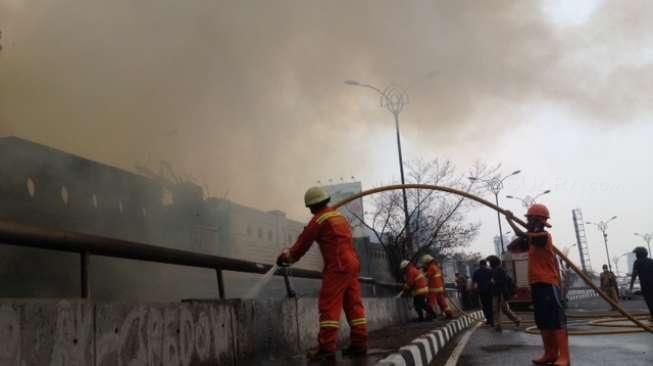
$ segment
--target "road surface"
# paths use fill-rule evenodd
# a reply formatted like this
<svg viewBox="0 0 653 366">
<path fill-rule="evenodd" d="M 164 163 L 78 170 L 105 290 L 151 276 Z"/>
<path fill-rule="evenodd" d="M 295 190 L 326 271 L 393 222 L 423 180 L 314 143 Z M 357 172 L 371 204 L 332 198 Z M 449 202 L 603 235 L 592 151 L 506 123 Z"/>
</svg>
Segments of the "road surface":
<svg viewBox="0 0 653 366">
<path fill-rule="evenodd" d="M 485 327 L 478 328 L 471 336 L 457 364 L 459 366 L 479 366 L 484 365 L 518 366 L 532 365 L 531 359 L 539 357 L 543 350 L 539 335 L 531 335 L 526 333 L 521 329 L 515 329 L 511 326 L 507 326 L 502 333 L 497 333 L 492 329 Z M 633 334 L 587 336 L 571 336 L 570 342 L 572 365 L 577 366 L 610 366 L 621 365 L 636 366 L 653 365 L 653 335 L 649 333 L 637 333 Z M 604 312 L 608 310 L 608 306 L 599 298 L 585 300 L 570 304 L 570 314 L 583 314 L 593 312 Z M 640 300 L 624 302 L 624 306 L 628 309 L 634 311 L 642 311 L 646 310 L 644 302 Z M 448 355 L 435 360 L 432 365 L 445 365 L 448 359 Z M 595 329 L 598 327 L 579 327 L 583 329 Z M 452 346 L 447 350 L 451 352 Z"/>
</svg>

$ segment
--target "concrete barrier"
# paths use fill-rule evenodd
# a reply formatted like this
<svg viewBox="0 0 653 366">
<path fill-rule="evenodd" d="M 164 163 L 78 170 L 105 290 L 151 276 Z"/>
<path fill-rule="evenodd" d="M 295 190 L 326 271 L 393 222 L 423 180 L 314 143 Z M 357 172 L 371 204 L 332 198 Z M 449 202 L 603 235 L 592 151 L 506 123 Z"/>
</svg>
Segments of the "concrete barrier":
<svg viewBox="0 0 653 366">
<path fill-rule="evenodd" d="M 93 364 L 94 356 L 93 313 L 93 307 L 83 302 L 67 301 L 10 301 L 0 301 L 0 365 L 58 365 L 84 365 Z"/>
<path fill-rule="evenodd" d="M 91 365 L 101 366 L 172 365 L 178 366 L 199 365 L 237 365 L 239 361 L 264 356 L 295 354 L 316 346 L 319 320 L 317 298 L 300 298 L 279 300 L 257 300 L 193 301 L 163 304 L 97 303 L 78 300 L 32 300 L 0 299 L 0 366 L 11 365 L 29 366 L 34 365 L 76 366 Z M 411 308 L 405 299 L 382 298 L 366 298 L 365 303 L 370 331 L 409 320 Z M 346 342 L 349 330 L 343 315 L 339 341 Z"/>
</svg>

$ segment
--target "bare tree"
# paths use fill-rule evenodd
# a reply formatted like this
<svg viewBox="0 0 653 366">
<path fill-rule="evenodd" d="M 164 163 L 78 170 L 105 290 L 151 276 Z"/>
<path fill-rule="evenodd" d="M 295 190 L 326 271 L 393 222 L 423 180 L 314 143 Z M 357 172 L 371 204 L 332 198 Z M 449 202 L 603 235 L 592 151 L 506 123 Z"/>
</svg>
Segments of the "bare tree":
<svg viewBox="0 0 653 366">
<path fill-rule="evenodd" d="M 466 215 L 475 204 L 471 201 L 448 193 L 430 190 L 412 189 L 407 191 L 409 204 L 410 239 L 405 237 L 406 232 L 401 191 L 389 191 L 368 198 L 366 204 L 372 209 L 365 212 L 364 218 L 358 217 L 359 221 L 376 239 L 382 246 L 389 259 L 392 273 L 399 279 L 398 264 L 404 259 L 414 260 L 423 254 L 428 253 L 437 256 L 443 256 L 469 244 L 478 232 L 481 223 L 468 222 Z M 471 176 L 488 178 L 496 174 L 499 166 L 490 168 L 478 162 L 468 171 L 462 174 L 457 172 L 453 163 L 448 160 L 435 159 L 430 161 L 418 160 L 406 164 L 406 183 L 427 184 L 450 187 L 473 193 L 479 193 L 484 187 L 466 178 Z M 415 251 L 411 253 L 407 242 L 411 239 Z"/>
</svg>

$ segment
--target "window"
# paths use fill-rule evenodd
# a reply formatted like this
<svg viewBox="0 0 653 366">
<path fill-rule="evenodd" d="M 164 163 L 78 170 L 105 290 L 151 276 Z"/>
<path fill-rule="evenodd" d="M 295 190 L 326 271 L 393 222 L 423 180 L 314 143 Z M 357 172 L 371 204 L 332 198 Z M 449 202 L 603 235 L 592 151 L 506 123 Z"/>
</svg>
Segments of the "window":
<svg viewBox="0 0 653 366">
<path fill-rule="evenodd" d="M 120 199 L 118 202 L 118 207 L 121 214 L 122 214 L 124 210 L 122 201 Z"/>
<path fill-rule="evenodd" d="M 258 228 L 257 233 L 259 239 L 262 239 L 263 237 L 263 230 L 260 228 Z"/>
<path fill-rule="evenodd" d="M 27 178 L 26 185 L 27 190 L 29 195 L 33 198 L 35 194 L 35 190 L 36 188 L 34 180 L 31 178 Z"/>
<path fill-rule="evenodd" d="M 142 213 L 143 217 L 146 217 L 147 215 L 147 209 L 143 207 L 142 208 Z"/>
<path fill-rule="evenodd" d="M 251 236 L 252 232 L 252 230 L 250 226 L 248 225 L 247 224 L 246 231 L 247 235 L 250 236 Z"/>
<path fill-rule="evenodd" d="M 268 240 L 271 241 L 272 241 L 273 235 L 272 231 L 270 229 L 268 232 Z"/>
<path fill-rule="evenodd" d="M 98 200 L 96 194 L 92 194 L 91 203 L 94 208 L 98 208 Z"/>
<path fill-rule="evenodd" d="M 165 206 L 170 206 L 174 204 L 174 197 L 173 193 L 169 189 L 165 188 L 162 190 L 161 201 L 162 205 Z"/>
<path fill-rule="evenodd" d="M 62 200 L 66 206 L 67 204 L 68 206 L 68 201 L 69 197 L 67 189 L 65 186 L 62 186 L 60 193 L 61 195 Z"/>
</svg>

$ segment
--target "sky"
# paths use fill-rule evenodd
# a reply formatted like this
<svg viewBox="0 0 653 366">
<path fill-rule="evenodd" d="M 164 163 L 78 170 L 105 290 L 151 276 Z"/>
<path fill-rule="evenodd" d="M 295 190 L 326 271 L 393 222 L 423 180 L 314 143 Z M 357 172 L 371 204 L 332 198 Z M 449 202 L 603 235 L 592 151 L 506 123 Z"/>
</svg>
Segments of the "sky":
<svg viewBox="0 0 653 366">
<path fill-rule="evenodd" d="M 139 163 L 154 167 L 160 159 L 170 161 L 178 174 L 208 187 L 209 193 L 262 209 L 282 209 L 291 217 L 306 220 L 308 215 L 301 202 L 305 188 L 318 182 L 355 176 L 368 188 L 398 180 L 393 117 L 379 106 L 379 99 L 371 90 L 343 84 L 350 79 L 380 86 L 397 85 L 405 89 L 411 98 L 400 118 L 405 159 L 452 159 L 462 172 L 476 160 L 502 165 L 506 173 L 521 168 L 522 173 L 506 181 L 505 193 L 520 196 L 551 189 L 552 193 L 541 200 L 551 208 L 554 238 L 561 247 L 574 241 L 570 210 L 579 206 L 588 220 L 597 221 L 618 215 L 609 228 L 610 257 L 630 251 L 639 241 L 632 232 L 653 232 L 650 192 L 653 130 L 650 88 L 653 83 L 653 3 L 646 1 L 387 1 L 172 1 L 0 0 L 0 135 L 15 135 L 129 170 Z M 469 217 L 484 224 L 471 249 L 489 255 L 497 230 L 495 213 L 481 208 Z M 594 269 L 606 260 L 601 236 L 593 227 L 587 227 Z M 520 214 L 519 203 L 502 198 L 502 204 Z"/>
</svg>

